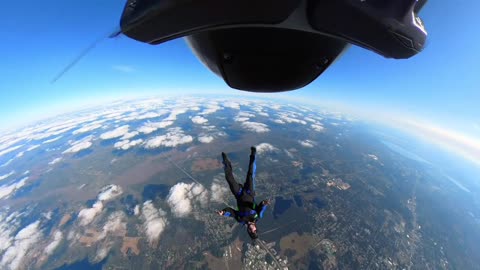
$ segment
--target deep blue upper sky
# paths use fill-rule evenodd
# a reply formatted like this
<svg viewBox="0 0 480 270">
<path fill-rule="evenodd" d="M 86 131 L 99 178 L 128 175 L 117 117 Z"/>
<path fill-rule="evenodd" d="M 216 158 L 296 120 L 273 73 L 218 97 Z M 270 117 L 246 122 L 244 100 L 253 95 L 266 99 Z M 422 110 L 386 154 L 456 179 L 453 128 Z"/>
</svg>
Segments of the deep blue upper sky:
<svg viewBox="0 0 480 270">
<path fill-rule="evenodd" d="M 150 46 L 122 37 L 106 40 L 100 44 L 54 85 L 50 83 L 53 77 L 81 51 L 98 38 L 106 35 L 117 27 L 124 2 L 118 0 L 48 1 L 7 1 L 2 4 L 0 55 L 0 104 L 2 129 L 31 118 L 37 118 L 62 109 L 70 109 L 78 104 L 137 93 L 146 94 L 170 92 L 174 89 L 184 89 L 199 93 L 203 91 L 224 90 L 226 94 L 236 90 L 229 90 L 222 80 L 211 73 L 196 59 L 182 40 L 175 40 L 159 46 Z M 421 14 L 429 33 L 428 47 L 422 53 L 409 60 L 397 60 L 385 59 L 368 51 L 353 47 L 323 75 L 308 87 L 291 94 L 295 96 L 339 101 L 361 109 L 388 110 L 415 116 L 458 130 L 476 137 L 480 137 L 480 97 L 479 48 L 480 2 L 473 0 L 431 1 L 426 5 Z"/>
</svg>

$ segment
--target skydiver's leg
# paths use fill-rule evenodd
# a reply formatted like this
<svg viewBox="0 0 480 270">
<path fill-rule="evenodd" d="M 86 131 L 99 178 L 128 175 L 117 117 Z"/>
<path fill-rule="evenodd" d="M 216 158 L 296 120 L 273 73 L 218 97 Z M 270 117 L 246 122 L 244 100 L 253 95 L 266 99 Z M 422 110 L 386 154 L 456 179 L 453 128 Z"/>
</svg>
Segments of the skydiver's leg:
<svg viewBox="0 0 480 270">
<path fill-rule="evenodd" d="M 226 154 L 222 152 L 222 156 L 224 167 L 225 177 L 229 185 L 231 191 L 235 197 L 236 197 L 239 192 L 241 187 L 240 186 L 236 181 L 234 178 L 232 168 L 231 163 L 228 158 Z"/>
<path fill-rule="evenodd" d="M 244 186 L 247 193 L 250 192 L 250 195 L 255 196 L 255 181 L 256 167 L 255 156 L 256 152 L 256 148 L 255 147 L 251 147 L 251 152 L 250 157 L 248 170 L 246 180 Z"/>
</svg>

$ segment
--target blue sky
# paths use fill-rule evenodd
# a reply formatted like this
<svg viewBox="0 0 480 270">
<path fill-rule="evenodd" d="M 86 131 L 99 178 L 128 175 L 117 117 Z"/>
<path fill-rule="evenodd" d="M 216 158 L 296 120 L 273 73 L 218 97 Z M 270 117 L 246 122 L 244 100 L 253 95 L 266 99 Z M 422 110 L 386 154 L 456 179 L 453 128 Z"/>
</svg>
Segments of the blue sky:
<svg viewBox="0 0 480 270">
<path fill-rule="evenodd" d="M 1 62 L 0 69 L 0 108 L 3 116 L 0 121 L 4 128 L 86 103 L 96 102 L 117 97 L 171 92 L 180 89 L 185 92 L 222 91 L 229 93 L 236 92 L 225 86 L 224 82 L 202 66 L 182 40 L 176 40 L 157 46 L 146 45 L 123 37 L 106 40 L 100 44 L 54 85 L 50 83 L 57 73 L 81 51 L 98 38 L 107 34 L 117 27 L 124 2 L 115 0 L 95 1 L 7 1 L 2 4 L 0 55 Z M 429 34 L 428 44 L 424 52 L 411 59 L 402 61 L 387 59 L 365 50 L 353 47 L 322 76 L 306 88 L 290 93 L 295 97 L 339 102 L 360 109 L 409 115 L 437 123 L 476 137 L 480 137 L 480 83 L 479 68 L 480 18 L 477 13 L 480 8 L 480 2 L 473 0 L 430 1 L 421 13 Z"/>
</svg>

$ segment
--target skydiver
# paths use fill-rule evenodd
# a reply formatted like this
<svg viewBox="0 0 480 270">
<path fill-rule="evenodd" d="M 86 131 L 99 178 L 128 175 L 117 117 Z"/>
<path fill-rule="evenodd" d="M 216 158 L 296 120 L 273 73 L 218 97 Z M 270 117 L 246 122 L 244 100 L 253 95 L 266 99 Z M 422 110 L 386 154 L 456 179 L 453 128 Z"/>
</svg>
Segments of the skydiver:
<svg viewBox="0 0 480 270">
<path fill-rule="evenodd" d="M 237 221 L 243 225 L 247 225 L 247 231 L 249 235 L 253 240 L 259 237 L 256 226 L 256 223 L 259 218 L 262 218 L 267 206 L 270 203 L 269 200 L 264 200 L 258 205 L 256 205 L 254 197 L 255 197 L 255 181 L 256 165 L 255 160 L 256 148 L 251 146 L 251 151 L 249 165 L 245 183 L 242 185 L 236 182 L 233 175 L 231 162 L 223 151 L 222 156 L 224 166 L 225 176 L 231 191 L 237 201 L 237 210 L 227 207 L 222 210 L 215 212 L 222 216 L 234 217 Z"/>
</svg>

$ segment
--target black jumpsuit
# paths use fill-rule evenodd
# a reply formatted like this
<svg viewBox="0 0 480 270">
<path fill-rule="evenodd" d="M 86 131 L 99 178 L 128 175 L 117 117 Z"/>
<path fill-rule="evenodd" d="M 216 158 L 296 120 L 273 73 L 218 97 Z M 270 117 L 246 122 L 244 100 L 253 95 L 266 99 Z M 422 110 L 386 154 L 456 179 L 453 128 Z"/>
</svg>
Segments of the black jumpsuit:
<svg viewBox="0 0 480 270">
<path fill-rule="evenodd" d="M 225 176 L 231 191 L 237 201 L 238 211 L 228 207 L 223 209 L 225 216 L 232 216 L 239 222 L 243 224 L 250 222 L 255 222 L 258 218 L 263 216 L 266 205 L 263 201 L 258 205 L 255 204 L 255 174 L 256 170 L 255 155 L 251 152 L 248 170 L 245 182 L 243 185 L 236 182 L 233 175 L 231 163 L 224 153 L 224 166 Z"/>
</svg>

